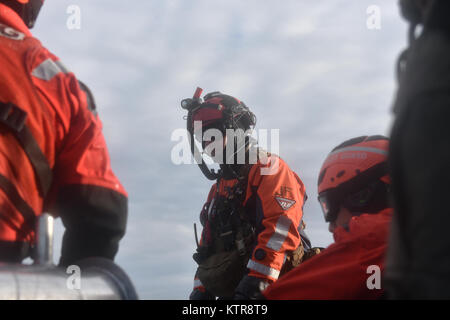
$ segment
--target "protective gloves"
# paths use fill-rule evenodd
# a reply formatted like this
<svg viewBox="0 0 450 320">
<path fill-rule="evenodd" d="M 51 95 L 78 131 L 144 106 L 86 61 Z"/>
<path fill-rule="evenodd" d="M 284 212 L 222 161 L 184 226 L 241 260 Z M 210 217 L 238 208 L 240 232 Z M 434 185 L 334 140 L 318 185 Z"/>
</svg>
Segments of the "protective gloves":
<svg viewBox="0 0 450 320">
<path fill-rule="evenodd" d="M 247 275 L 243 277 L 235 291 L 233 299 L 236 300 L 258 300 L 265 299 L 262 293 L 269 285 L 269 283 L 267 280 Z"/>
</svg>

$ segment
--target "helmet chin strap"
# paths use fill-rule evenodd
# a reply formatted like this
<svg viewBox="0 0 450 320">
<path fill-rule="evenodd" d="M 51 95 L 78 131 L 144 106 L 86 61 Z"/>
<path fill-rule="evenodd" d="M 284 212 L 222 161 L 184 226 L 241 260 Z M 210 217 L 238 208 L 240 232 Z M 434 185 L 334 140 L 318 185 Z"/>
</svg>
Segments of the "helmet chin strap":
<svg viewBox="0 0 450 320">
<path fill-rule="evenodd" d="M 248 153 L 251 148 L 255 146 L 254 141 L 256 141 L 250 137 L 252 136 L 249 136 L 248 143 L 244 143 L 241 147 L 228 158 L 227 157 L 225 162 L 221 167 L 223 170 L 231 174 L 235 178 L 239 178 L 240 172 L 239 168 L 248 163 L 240 164 L 234 163 L 235 158 L 238 153 L 244 148 L 246 149 L 245 152 Z M 233 161 L 232 164 L 229 164 L 229 160 L 233 157 Z M 224 149 L 225 153 L 226 155 L 226 151 Z M 239 170 L 235 170 L 235 168 L 237 169 Z"/>
</svg>

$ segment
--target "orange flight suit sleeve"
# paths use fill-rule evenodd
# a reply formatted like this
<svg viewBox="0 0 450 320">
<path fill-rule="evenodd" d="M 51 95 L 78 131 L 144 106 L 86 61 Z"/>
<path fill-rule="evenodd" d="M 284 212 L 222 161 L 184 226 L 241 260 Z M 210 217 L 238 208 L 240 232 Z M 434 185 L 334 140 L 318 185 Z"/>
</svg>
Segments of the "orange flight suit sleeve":
<svg viewBox="0 0 450 320">
<path fill-rule="evenodd" d="M 285 259 L 285 252 L 295 250 L 299 245 L 301 240 L 298 229 L 301 220 L 303 215 L 303 204 L 305 200 L 305 189 L 302 182 L 283 160 L 275 156 L 270 156 L 266 165 L 259 164 L 254 166 L 250 172 L 249 177 L 250 184 L 256 191 L 258 200 L 260 203 L 260 217 L 261 231 L 257 236 L 257 243 L 247 267 L 251 270 L 248 275 L 266 279 L 272 282 L 277 280 Z M 279 161 L 276 166 L 277 170 L 272 170 L 271 174 L 264 174 L 264 170 L 276 164 L 274 161 Z"/>
</svg>

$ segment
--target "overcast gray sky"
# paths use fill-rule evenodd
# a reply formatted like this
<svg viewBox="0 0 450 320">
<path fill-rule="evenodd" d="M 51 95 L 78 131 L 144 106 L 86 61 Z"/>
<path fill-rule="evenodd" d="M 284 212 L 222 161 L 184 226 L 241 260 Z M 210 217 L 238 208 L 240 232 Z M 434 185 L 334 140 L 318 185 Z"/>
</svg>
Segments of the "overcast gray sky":
<svg viewBox="0 0 450 320">
<path fill-rule="evenodd" d="M 174 130 L 185 127 L 180 100 L 191 96 L 198 85 L 208 92 L 217 90 L 237 97 L 245 102 L 258 117 L 257 128 L 280 129 L 280 155 L 304 181 L 309 197 L 304 214 L 308 233 L 315 246 L 326 246 L 332 242 L 317 202 L 316 182 L 319 169 L 328 152 L 339 143 L 356 136 L 389 133 L 392 118 L 390 110 L 395 88 L 394 66 L 398 53 L 406 46 L 406 25 L 398 15 L 397 0 L 318 0 L 314 1 L 298 0 L 141 0 L 129 1 L 107 0 L 47 0 L 33 33 L 81 79 L 90 86 L 95 95 L 114 169 L 129 193 L 129 224 L 116 261 L 132 278 L 143 299 L 186 299 L 190 293 L 196 266 L 192 258 L 195 247 L 193 228 L 211 185 L 195 165 L 174 165 L 171 161 L 171 149 L 177 144 L 170 139 Z M 370 5 L 376 5 L 381 11 L 380 29 L 369 29 L 366 24 L 369 15 L 366 11 Z M 80 29 L 69 29 L 67 8 L 75 4 L 81 11 Z M 58 243 L 64 228 L 58 223 Z"/>
</svg>

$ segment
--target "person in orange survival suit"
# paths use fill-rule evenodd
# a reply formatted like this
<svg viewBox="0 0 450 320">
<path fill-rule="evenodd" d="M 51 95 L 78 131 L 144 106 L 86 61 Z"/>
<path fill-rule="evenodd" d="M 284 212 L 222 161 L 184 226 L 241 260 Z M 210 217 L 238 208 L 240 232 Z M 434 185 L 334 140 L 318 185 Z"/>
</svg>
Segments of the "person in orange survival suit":
<svg viewBox="0 0 450 320">
<path fill-rule="evenodd" d="M 384 271 L 384 260 L 392 211 L 388 198 L 390 182 L 387 172 L 387 163 L 388 139 L 382 136 L 364 136 L 349 140 L 334 148 L 325 161 L 321 169 L 318 181 L 319 200 L 326 220 L 329 224 L 329 230 L 333 233 L 335 242 L 319 254 L 297 267 L 276 283 L 270 286 L 262 294 L 268 299 L 377 299 L 382 297 L 383 291 L 379 282 L 380 273 Z"/>
<path fill-rule="evenodd" d="M 65 227 L 60 264 L 69 265 L 83 258 L 95 256 L 113 259 L 118 251 L 119 242 L 125 233 L 127 217 L 127 193 L 111 170 L 108 152 L 101 130 L 102 124 L 97 114 L 93 97 L 88 88 L 63 66 L 59 59 L 45 48 L 28 30 L 33 26 L 44 0 L 0 0 L 0 134 L 0 262 L 20 262 L 32 253 L 30 249 L 35 242 L 35 221 L 42 212 L 50 212 L 56 216 L 60 216 Z"/>
<path fill-rule="evenodd" d="M 203 150 L 213 158 L 215 162 L 220 164 L 220 171 L 216 173 L 208 169 L 202 159 L 198 164 L 208 178 L 217 182 L 212 186 L 206 202 L 200 215 L 200 220 L 203 226 L 201 240 L 194 258 L 199 265 L 194 281 L 194 288 L 189 299 L 197 300 L 221 298 L 248 299 L 256 298 L 263 288 L 278 279 L 285 260 L 286 254 L 298 248 L 302 240 L 306 248 L 310 248 L 310 243 L 300 226 L 303 212 L 302 208 L 306 197 L 304 185 L 296 173 L 291 170 L 283 160 L 258 148 L 249 135 L 256 122 L 255 116 L 244 103 L 233 97 L 216 92 L 206 95 L 203 103 L 200 97 L 202 89 L 198 89 L 193 99 L 183 100 L 182 106 L 189 111 L 187 119 L 188 130 L 191 134 L 191 148 L 195 156 L 195 138 L 203 144 Z M 224 268 L 216 271 L 215 266 L 219 265 L 224 266 L 232 254 L 227 255 L 234 250 L 244 257 L 240 263 L 242 268 Z M 213 136 L 210 141 L 204 141 L 209 129 L 216 130 L 219 138 Z M 241 140 L 227 135 L 230 131 L 235 132 L 241 130 Z M 239 150 L 245 150 L 243 158 L 239 161 Z M 215 142 L 217 148 L 207 149 Z M 222 289 L 220 284 L 225 282 L 226 288 Z M 200 123 L 198 129 L 194 128 L 196 122 Z M 254 155 L 254 161 L 249 159 Z"/>
</svg>

